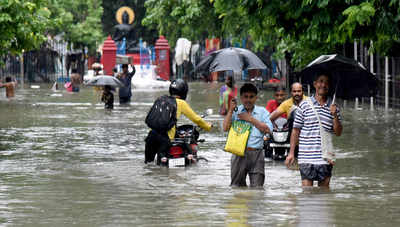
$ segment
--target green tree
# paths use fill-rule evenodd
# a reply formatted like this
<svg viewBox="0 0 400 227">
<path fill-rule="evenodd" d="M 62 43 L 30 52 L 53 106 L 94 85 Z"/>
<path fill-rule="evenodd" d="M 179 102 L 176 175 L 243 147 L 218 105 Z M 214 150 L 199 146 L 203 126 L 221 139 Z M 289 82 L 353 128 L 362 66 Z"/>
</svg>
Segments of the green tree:
<svg viewBox="0 0 400 227">
<path fill-rule="evenodd" d="M 63 34 L 63 39 L 69 43 L 70 48 L 79 49 L 83 51 L 86 47 L 90 55 L 95 54 L 97 47 L 105 38 L 102 31 L 101 18 L 103 11 L 101 4 L 101 2 L 94 0 L 48 0 L 50 8 L 52 21 L 53 26 L 49 28 L 49 32 L 54 35 Z"/>
<path fill-rule="evenodd" d="M 219 37 L 223 36 L 222 21 L 218 16 L 214 9 L 213 4 L 210 0 L 178 0 L 170 1 L 148 0 L 145 2 L 146 12 L 146 17 L 144 18 L 142 23 L 150 28 L 157 29 L 160 35 L 164 35 L 168 40 L 171 47 L 174 47 L 178 38 L 183 37 L 192 40 L 200 40 L 205 38 L 214 36 Z"/>
<path fill-rule="evenodd" d="M 226 17 L 230 12 L 239 10 L 249 23 L 245 26 L 258 47 L 268 44 L 276 47 L 278 57 L 290 56 L 291 62 L 296 69 L 300 69 L 314 58 L 321 54 L 339 52 L 343 44 L 358 40 L 368 43 L 371 39 L 374 43 L 372 51 L 377 51 L 383 54 L 389 53 L 394 46 L 398 46 L 400 34 L 399 24 L 400 16 L 400 0 L 394 0 L 387 1 L 375 0 L 289 0 L 285 1 L 275 0 L 264 1 L 260 0 L 216 0 L 214 5 L 223 17 L 224 24 L 229 24 L 234 22 L 237 18 Z"/>
<path fill-rule="evenodd" d="M 303 0 L 305 1 L 293 0 L 281 1 L 277 0 L 263 1 L 259 1 L 239 0 L 234 6 L 243 13 L 243 17 L 247 18 L 247 22 L 246 27 L 255 44 L 256 48 L 261 48 L 265 45 L 275 47 L 275 58 L 286 58 L 287 62 L 293 64 L 290 70 L 296 66 L 300 67 L 313 58 L 323 52 L 329 52 L 334 51 L 338 40 L 330 37 L 332 30 L 337 22 L 333 19 L 333 15 L 338 15 L 343 9 L 343 7 L 332 3 L 329 7 L 325 4 L 330 0 L 321 1 Z M 218 11 L 223 11 L 233 1 L 227 0 L 215 0 L 215 6 L 218 7 Z M 232 17 L 223 17 L 224 23 L 231 23 Z M 341 20 L 340 17 L 335 19 Z"/>
<path fill-rule="evenodd" d="M 38 47 L 42 42 L 46 40 L 46 37 L 44 32 L 49 22 L 50 11 L 44 6 L 45 0 L 10 0 L 6 1 L 0 1 L 0 56 L 3 56 L 9 53 L 14 54 L 20 54 L 23 50 L 28 51 Z"/>
<path fill-rule="evenodd" d="M 267 46 L 272 47 L 275 51 L 275 58 L 286 58 L 291 65 L 290 70 L 299 70 L 316 57 L 322 54 L 335 53 L 341 53 L 344 44 L 351 43 L 355 40 L 360 40 L 365 42 L 374 41 L 369 51 L 395 55 L 400 48 L 400 0 L 288 0 L 284 1 L 278 0 L 182 0 L 167 1 L 148 0 L 145 4 L 147 11 L 143 24 L 158 29 L 159 33 L 164 35 L 173 43 L 180 37 L 185 37 L 193 40 L 197 40 L 212 36 L 242 38 L 250 36 L 255 48 L 259 50 Z"/>
<path fill-rule="evenodd" d="M 102 43 L 105 38 L 102 29 L 101 20 L 103 9 L 101 5 L 101 1 L 91 0 L 47 0 L 51 14 L 51 25 L 48 29 L 48 33 L 53 36 L 57 35 L 61 35 L 63 40 L 67 42 L 70 51 L 81 50 L 80 58 L 77 58 L 77 70 L 82 76 L 84 73 L 84 63 L 86 55 L 95 56 L 98 46 Z"/>
</svg>

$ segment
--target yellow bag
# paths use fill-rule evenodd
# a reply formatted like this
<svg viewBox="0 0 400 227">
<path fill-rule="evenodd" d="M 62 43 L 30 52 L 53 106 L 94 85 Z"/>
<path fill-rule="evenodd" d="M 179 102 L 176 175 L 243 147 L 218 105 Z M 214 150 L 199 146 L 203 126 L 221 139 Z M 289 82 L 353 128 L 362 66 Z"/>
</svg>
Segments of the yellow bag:
<svg viewBox="0 0 400 227">
<path fill-rule="evenodd" d="M 251 130 L 251 126 L 248 122 L 240 120 L 233 122 L 230 129 L 227 140 L 224 150 L 227 152 L 229 152 L 238 156 L 244 156 L 245 151 L 247 144 L 248 138 L 250 134 Z"/>
</svg>

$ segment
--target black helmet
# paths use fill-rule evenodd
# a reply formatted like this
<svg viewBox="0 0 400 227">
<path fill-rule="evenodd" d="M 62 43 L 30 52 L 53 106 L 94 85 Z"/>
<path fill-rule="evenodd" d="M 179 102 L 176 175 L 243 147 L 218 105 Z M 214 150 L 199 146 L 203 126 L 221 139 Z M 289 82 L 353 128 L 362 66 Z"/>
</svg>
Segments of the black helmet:
<svg viewBox="0 0 400 227">
<path fill-rule="evenodd" d="M 172 81 L 169 88 L 169 92 L 172 97 L 172 95 L 176 95 L 178 96 L 182 99 L 185 100 L 188 92 L 188 85 L 184 80 L 180 79 L 177 79 Z"/>
</svg>

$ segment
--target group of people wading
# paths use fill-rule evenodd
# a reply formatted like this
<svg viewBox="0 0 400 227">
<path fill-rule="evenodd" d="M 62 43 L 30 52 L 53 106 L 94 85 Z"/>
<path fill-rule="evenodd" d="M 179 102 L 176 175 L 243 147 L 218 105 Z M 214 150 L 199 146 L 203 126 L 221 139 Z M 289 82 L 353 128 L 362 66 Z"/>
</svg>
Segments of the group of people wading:
<svg viewBox="0 0 400 227">
<path fill-rule="evenodd" d="M 240 106 L 236 98 L 237 92 L 233 76 L 229 75 L 226 78 L 226 84 L 220 89 L 220 114 L 224 115 L 223 130 L 228 132 L 233 121 L 240 120 L 248 122 L 252 126 L 243 157 L 232 154 L 231 161 L 231 186 L 246 186 L 246 179 L 249 175 L 250 187 L 263 187 L 265 179 L 265 156 L 263 148 L 265 134 L 271 133 L 274 127 L 274 122 L 279 116 L 293 118 L 293 127 L 290 140 L 290 151 L 284 163 L 289 167 L 295 162 L 295 150 L 298 149 L 298 161 L 301 178 L 302 186 L 313 186 L 314 180 L 322 187 L 329 187 L 333 167 L 335 163 L 334 159 L 323 158 L 322 129 L 330 135 L 341 136 L 342 128 L 340 110 L 329 95 L 330 79 L 329 73 L 325 72 L 318 75 L 314 81 L 315 94 L 310 97 L 304 96 L 301 83 L 295 83 L 291 85 L 291 97 L 285 101 L 286 91 L 282 88 L 276 88 L 274 95 L 275 99 L 269 102 L 266 108 L 255 104 L 258 98 L 258 88 L 251 83 L 245 83 L 239 88 Z M 178 120 L 182 113 L 195 123 L 205 130 L 211 130 L 212 124 L 205 121 L 193 111 L 185 100 L 188 90 L 187 84 L 182 79 L 171 82 L 170 95 L 174 97 L 178 105 L 176 116 Z M 156 149 L 169 149 L 165 147 L 159 146 L 165 140 L 169 141 L 174 138 L 174 127 L 163 135 L 151 130 L 146 140 L 146 163 L 151 162 L 155 153 L 160 151 Z M 177 92 L 177 87 L 184 87 L 183 92 Z"/>
</svg>

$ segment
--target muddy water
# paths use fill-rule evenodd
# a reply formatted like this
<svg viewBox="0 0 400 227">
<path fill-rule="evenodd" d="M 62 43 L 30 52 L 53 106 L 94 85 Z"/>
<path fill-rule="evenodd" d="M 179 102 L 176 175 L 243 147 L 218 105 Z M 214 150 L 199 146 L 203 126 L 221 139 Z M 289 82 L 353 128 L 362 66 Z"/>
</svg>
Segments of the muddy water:
<svg viewBox="0 0 400 227">
<path fill-rule="evenodd" d="M 208 159 L 193 167 L 182 169 L 166 169 L 144 164 L 144 138 L 148 130 L 144 123 L 145 115 L 155 98 L 167 91 L 134 91 L 132 103 L 128 106 L 116 105 L 114 111 L 105 111 L 99 95 L 91 88 L 84 87 L 78 94 L 70 94 L 63 91 L 53 93 L 48 84 L 42 84 L 40 89 L 26 88 L 17 90 L 17 97 L 9 102 L 1 92 L 0 101 L 0 220 L 1 226 L 396 226 L 400 225 L 400 166 L 400 125 L 398 112 L 361 111 L 348 108 L 343 111 L 344 134 L 334 142 L 339 154 L 333 173 L 330 192 L 316 188 L 302 190 L 299 172 L 286 169 L 283 163 L 266 160 L 266 183 L 263 190 L 230 188 L 230 155 L 222 151 L 226 135 L 220 129 L 222 118 L 215 114 L 205 118 L 217 125 L 212 132 L 203 132 L 200 137 L 207 141 L 200 145 L 200 154 Z M 200 112 L 212 107 L 217 113 L 217 95 L 220 84 L 191 83 L 188 101 L 196 112 Z M 260 95 L 259 104 L 264 104 L 273 94 L 264 90 Z"/>
</svg>

